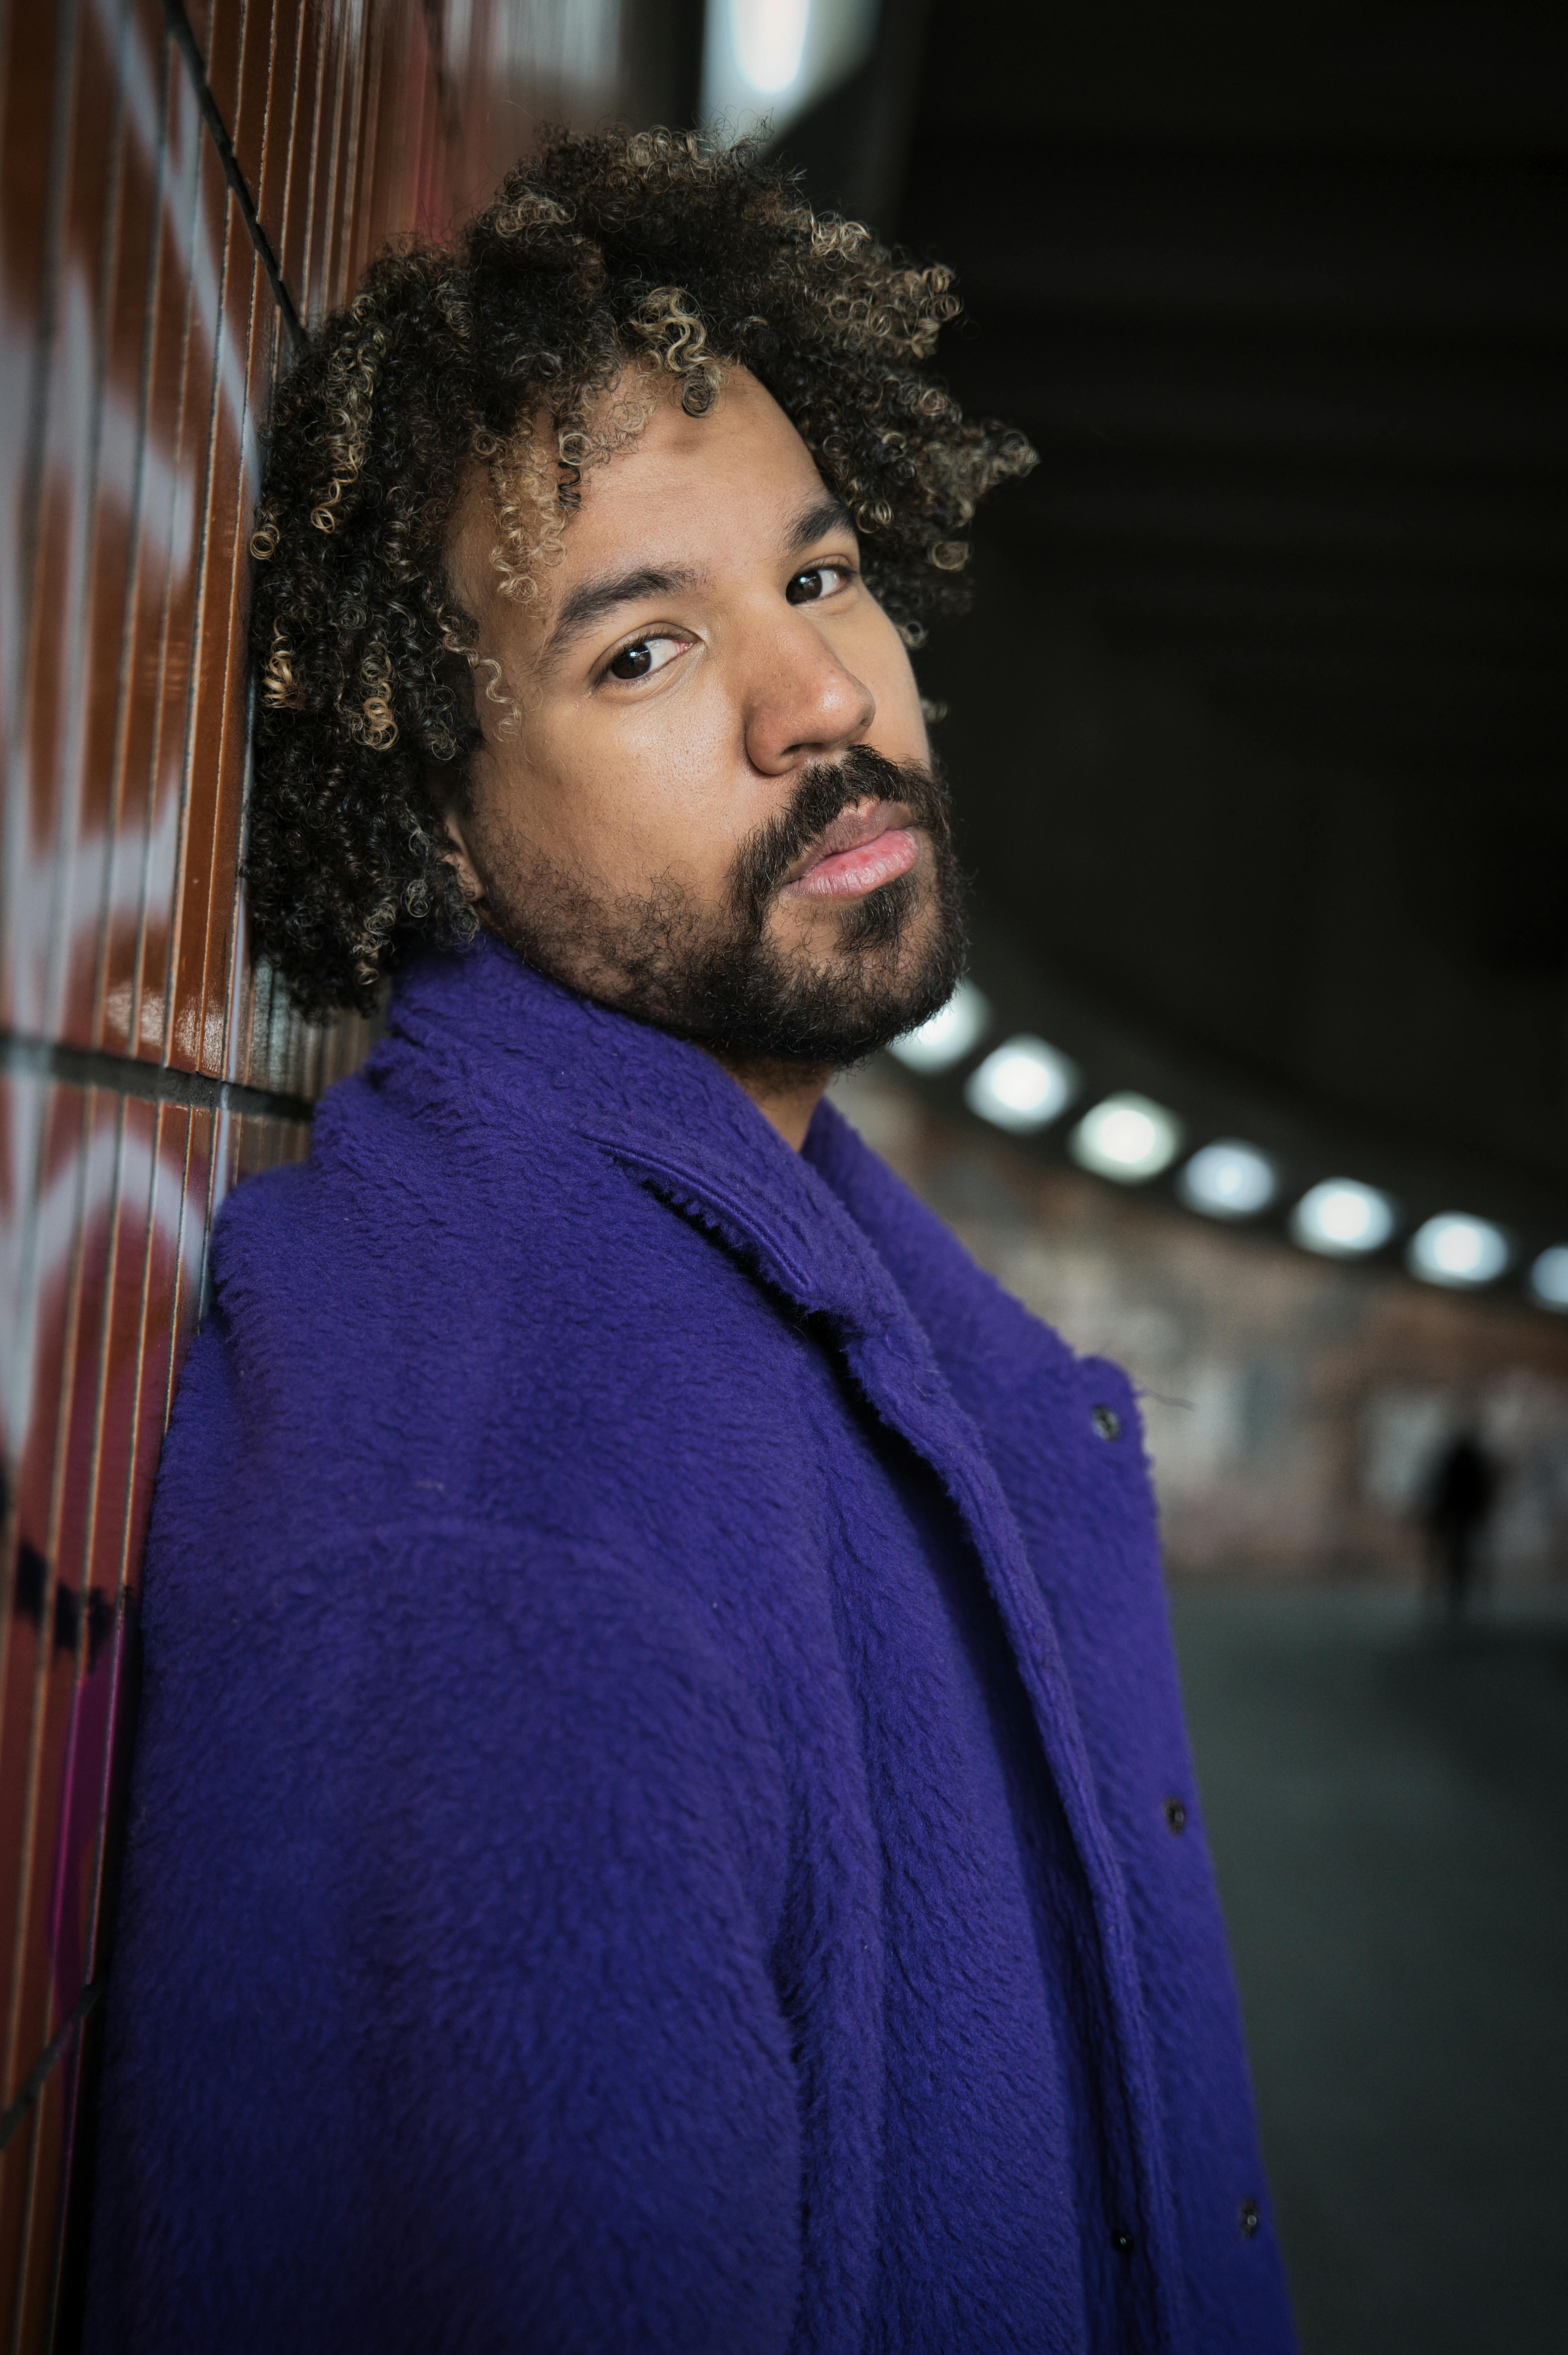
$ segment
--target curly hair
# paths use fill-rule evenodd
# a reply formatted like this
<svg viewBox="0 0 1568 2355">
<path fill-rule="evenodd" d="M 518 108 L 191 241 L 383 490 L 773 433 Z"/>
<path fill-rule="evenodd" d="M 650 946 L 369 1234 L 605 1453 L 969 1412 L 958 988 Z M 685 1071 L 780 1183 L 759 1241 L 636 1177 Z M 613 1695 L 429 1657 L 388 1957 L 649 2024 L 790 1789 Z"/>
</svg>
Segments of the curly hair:
<svg viewBox="0 0 1568 2355">
<path fill-rule="evenodd" d="M 928 616 L 963 610 L 966 527 L 983 492 L 1034 463 L 1022 435 L 965 418 L 946 389 L 924 371 L 941 327 L 959 313 L 947 268 L 915 266 L 853 222 L 815 214 L 755 142 L 715 146 L 694 135 L 655 132 L 553 136 L 448 249 L 403 243 L 374 261 L 353 301 L 311 336 L 276 396 L 256 534 L 252 642 L 259 692 L 246 868 L 254 942 L 307 1014 L 343 1005 L 370 1011 L 384 976 L 419 942 L 465 937 L 474 925 L 446 855 L 444 813 L 465 808 L 482 694 L 504 730 L 516 709 L 498 665 L 476 655 L 477 625 L 450 593 L 445 556 L 461 496 L 478 469 L 487 472 L 497 538 L 491 556 L 500 593 L 526 603 L 556 562 L 585 471 L 641 430 L 665 378 L 694 416 L 709 409 L 727 365 L 750 370 L 780 403 L 864 539 L 867 582 L 912 646 Z"/>
</svg>

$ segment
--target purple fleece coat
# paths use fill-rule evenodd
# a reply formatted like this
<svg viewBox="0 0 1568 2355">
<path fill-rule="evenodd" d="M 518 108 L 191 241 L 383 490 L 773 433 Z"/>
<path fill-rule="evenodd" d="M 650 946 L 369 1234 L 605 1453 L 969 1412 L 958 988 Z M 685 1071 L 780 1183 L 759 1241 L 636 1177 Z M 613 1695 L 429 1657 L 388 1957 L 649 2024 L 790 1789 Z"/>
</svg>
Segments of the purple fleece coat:
<svg viewBox="0 0 1568 2355">
<path fill-rule="evenodd" d="M 1074 1353 L 997 1287 L 828 1107 L 797 1156 L 702 1051 L 556 989 L 487 943 L 411 971 L 372 1060 L 321 1105 L 310 1162 L 248 1183 L 223 1212 L 215 1303 L 185 1370 L 162 1467 L 145 1583 L 145 1681 L 108 2034 L 88 2337 L 94 2354 L 559 2355 L 1280 2355 L 1293 2344 L 1221 1924 L 1183 1731 L 1136 1406 L 1120 1371 Z"/>
</svg>

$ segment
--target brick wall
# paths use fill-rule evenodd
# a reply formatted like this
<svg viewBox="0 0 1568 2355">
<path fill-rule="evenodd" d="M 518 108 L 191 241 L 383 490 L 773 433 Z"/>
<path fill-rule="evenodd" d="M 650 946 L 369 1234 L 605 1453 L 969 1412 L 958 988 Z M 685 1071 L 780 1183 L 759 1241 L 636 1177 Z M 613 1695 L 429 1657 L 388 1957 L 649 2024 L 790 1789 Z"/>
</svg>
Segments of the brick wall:
<svg viewBox="0 0 1568 2355">
<path fill-rule="evenodd" d="M 299 323 L 342 301 L 376 244 L 409 226 L 438 234 L 485 196 L 540 115 L 592 115 L 618 100 L 615 0 L 14 0 L 0 15 L 0 704 L 5 768 L 0 918 L 0 1329 L 4 1335 L 4 1543 L 0 1576 L 0 2350 L 69 2344 L 79 2283 L 82 2086 L 104 1972 L 104 1881 L 133 1686 L 135 1583 L 159 1442 L 200 1298 L 212 1212 L 237 1178 L 303 1151 L 310 1100 L 364 1050 L 364 1025 L 307 1028 L 248 962 L 238 858 L 247 778 L 244 610 L 260 424 Z"/>
</svg>

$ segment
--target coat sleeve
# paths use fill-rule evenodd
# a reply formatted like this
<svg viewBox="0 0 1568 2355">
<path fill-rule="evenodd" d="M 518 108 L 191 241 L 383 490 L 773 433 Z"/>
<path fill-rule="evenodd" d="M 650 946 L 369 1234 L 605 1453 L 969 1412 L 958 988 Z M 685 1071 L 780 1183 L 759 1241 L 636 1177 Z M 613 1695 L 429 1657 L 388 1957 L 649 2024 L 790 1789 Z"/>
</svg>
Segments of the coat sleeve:
<svg viewBox="0 0 1568 2355">
<path fill-rule="evenodd" d="M 92 2353 L 403 2350 L 662 2350 L 763 2355 L 789 2340 L 799 2271 L 800 2129 L 789 2041 L 767 1963 L 782 1891 L 785 1836 L 777 1760 L 756 1700 L 697 1606 L 619 1562 L 559 1541 L 452 1529 L 397 1537 L 284 1575 L 261 1593 L 211 1561 L 168 1560 L 149 1586 L 145 1689 L 108 2030 L 88 2338 Z"/>
</svg>

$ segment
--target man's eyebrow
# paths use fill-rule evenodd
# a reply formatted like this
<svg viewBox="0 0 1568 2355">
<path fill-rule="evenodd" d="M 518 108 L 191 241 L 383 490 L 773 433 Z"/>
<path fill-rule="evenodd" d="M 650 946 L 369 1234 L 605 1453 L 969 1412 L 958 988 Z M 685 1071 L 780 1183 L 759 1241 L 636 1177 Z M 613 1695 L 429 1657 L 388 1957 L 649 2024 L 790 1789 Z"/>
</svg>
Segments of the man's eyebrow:
<svg viewBox="0 0 1568 2355">
<path fill-rule="evenodd" d="M 839 530 L 855 535 L 853 521 L 843 503 L 832 494 L 825 494 L 802 510 L 787 535 L 786 545 L 790 553 L 796 553 L 821 538 Z"/>
<path fill-rule="evenodd" d="M 699 575 L 693 570 L 643 566 L 615 576 L 588 581 L 567 594 L 542 652 L 546 661 L 621 604 L 658 595 L 680 593 L 697 584 Z M 786 549 L 793 554 L 831 533 L 842 530 L 853 536 L 854 524 L 842 502 L 826 492 L 801 510 L 786 534 Z"/>
<path fill-rule="evenodd" d="M 582 583 L 565 597 L 542 653 L 546 660 L 619 606 L 657 595 L 679 593 L 694 586 L 698 577 L 692 570 L 644 566 L 612 577 L 603 577 Z"/>
</svg>

